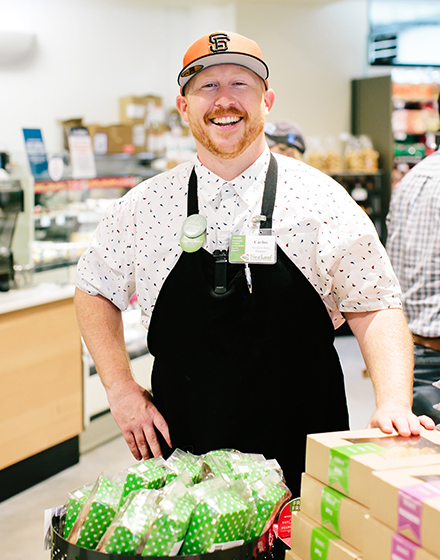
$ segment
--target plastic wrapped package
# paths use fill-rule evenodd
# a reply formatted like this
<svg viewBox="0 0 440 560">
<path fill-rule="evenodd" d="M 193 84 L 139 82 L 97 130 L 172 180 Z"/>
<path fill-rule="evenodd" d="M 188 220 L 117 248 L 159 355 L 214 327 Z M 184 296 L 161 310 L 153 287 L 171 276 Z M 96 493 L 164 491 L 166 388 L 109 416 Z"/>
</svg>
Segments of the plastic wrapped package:
<svg viewBox="0 0 440 560">
<path fill-rule="evenodd" d="M 158 505 L 157 515 L 154 522 L 146 534 L 142 546 L 142 556 L 174 556 L 178 554 L 180 550 L 186 534 L 196 502 L 194 498 L 191 494 L 181 476 L 179 476 L 173 481 L 161 490 L 161 499 Z"/>
<path fill-rule="evenodd" d="M 192 494 L 197 501 L 180 554 L 187 555 L 200 554 L 243 544 L 249 509 L 249 505 L 235 492 L 231 490 L 227 482 L 220 477 L 202 482 L 193 488 Z"/>
<path fill-rule="evenodd" d="M 145 533 L 154 521 L 157 515 L 157 504 L 160 498 L 160 490 L 148 489 L 150 490 L 140 490 L 131 492 L 126 499 L 122 507 L 117 514 L 102 537 L 97 547 L 97 551 L 113 554 L 124 554 L 128 555 L 135 554 L 140 546 Z"/>
<path fill-rule="evenodd" d="M 203 460 L 201 474 L 201 479 L 204 480 L 220 477 L 229 482 L 236 477 L 232 468 L 232 461 L 231 456 L 235 454 L 239 457 L 241 455 L 238 451 L 224 450 L 219 450 L 208 453 L 204 455 Z"/>
<path fill-rule="evenodd" d="M 91 550 L 94 550 L 113 519 L 118 511 L 123 491 L 127 473 L 121 472 L 114 474 L 101 473 L 94 485 L 92 490 L 73 526 L 67 539 L 70 542 Z"/>
<path fill-rule="evenodd" d="M 157 489 L 163 486 L 167 478 L 168 473 L 165 460 L 161 456 L 145 460 L 140 462 L 127 469 L 127 474 L 121 499 L 123 501 L 130 492 L 141 489 Z"/>
<path fill-rule="evenodd" d="M 283 504 L 291 498 L 292 494 L 280 477 L 279 472 L 272 471 L 267 473 L 261 478 L 250 483 L 249 486 L 251 496 L 247 502 L 253 505 L 254 516 L 250 516 L 250 520 L 245 535 L 245 541 L 252 540 L 262 535 L 270 526 L 273 523 Z"/>
<path fill-rule="evenodd" d="M 168 468 L 167 483 L 176 478 L 180 474 L 185 472 L 189 474 L 194 485 L 200 481 L 202 462 L 202 457 L 177 449 L 166 459 L 166 465 Z"/>
<path fill-rule="evenodd" d="M 280 479 L 284 480 L 282 470 L 278 462 L 273 459 L 267 461 L 263 455 L 253 454 L 242 454 L 241 459 L 232 462 L 231 467 L 235 475 L 235 478 L 245 480 L 249 483 L 260 479 L 267 473 L 274 471 L 278 474 Z"/>
<path fill-rule="evenodd" d="M 69 497 L 66 506 L 66 517 L 64 529 L 64 537 L 67 538 L 72 530 L 74 524 L 85 504 L 92 491 L 93 485 L 94 484 L 90 484 L 76 489 L 69 493 Z"/>
</svg>

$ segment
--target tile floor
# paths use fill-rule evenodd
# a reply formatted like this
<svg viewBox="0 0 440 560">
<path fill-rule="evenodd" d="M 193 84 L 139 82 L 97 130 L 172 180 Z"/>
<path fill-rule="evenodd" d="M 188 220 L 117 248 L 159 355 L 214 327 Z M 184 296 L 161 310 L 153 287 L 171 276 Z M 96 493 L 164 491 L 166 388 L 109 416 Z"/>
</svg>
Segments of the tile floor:
<svg viewBox="0 0 440 560">
<path fill-rule="evenodd" d="M 78 464 L 19 494 L 0 504 L 0 560 L 50 560 L 50 552 L 43 550 L 44 513 L 46 509 L 60 505 L 66 500 L 68 491 L 97 478 L 100 472 L 105 469 L 114 470 L 124 469 L 134 462 L 132 457 L 122 437 L 118 436 L 110 441 L 82 455 Z M 374 397 L 370 379 L 361 376 L 364 365 L 355 337 L 350 336 L 336 337 L 336 344 L 344 370 L 352 429 L 360 429 L 365 428 L 374 409 Z"/>
</svg>

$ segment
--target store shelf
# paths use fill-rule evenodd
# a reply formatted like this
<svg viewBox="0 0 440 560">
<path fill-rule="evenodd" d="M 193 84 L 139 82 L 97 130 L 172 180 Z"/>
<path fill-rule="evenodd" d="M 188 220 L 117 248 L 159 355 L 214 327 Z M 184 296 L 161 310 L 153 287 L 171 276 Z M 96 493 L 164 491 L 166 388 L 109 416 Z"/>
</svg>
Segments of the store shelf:
<svg viewBox="0 0 440 560">
<path fill-rule="evenodd" d="M 32 211 L 33 233 L 30 243 L 31 249 L 31 261 L 36 273 L 76 265 L 79 257 L 87 247 L 106 207 L 145 179 L 154 176 L 157 172 L 150 168 L 138 165 L 134 166 L 134 160 L 125 158 L 106 159 L 107 168 L 111 168 L 115 173 L 111 175 L 104 175 L 89 179 L 74 179 L 66 177 L 59 181 L 36 180 L 33 189 L 33 207 Z M 137 168 L 135 174 L 121 174 L 133 168 Z"/>
<path fill-rule="evenodd" d="M 380 170 L 376 172 L 346 171 L 331 174 L 332 178 L 342 184 L 353 198 L 364 210 L 373 222 L 378 232 L 380 238 L 382 239 L 385 233 L 385 222 L 386 216 L 383 210 L 383 192 L 384 172 Z"/>
<path fill-rule="evenodd" d="M 364 134 L 370 137 L 380 155 L 379 166 L 384 172 L 382 187 L 382 223 L 388 211 L 392 189 L 405 173 L 435 149 L 435 136 L 433 132 L 438 124 L 437 100 L 440 86 L 427 71 L 424 77 L 426 83 L 416 83 L 411 81 L 414 75 L 407 73 L 408 83 L 404 83 L 406 74 L 400 70 L 399 74 L 352 80 L 352 106 L 351 133 L 357 135 Z M 386 231 L 384 230 L 381 240 L 386 241 Z"/>
</svg>

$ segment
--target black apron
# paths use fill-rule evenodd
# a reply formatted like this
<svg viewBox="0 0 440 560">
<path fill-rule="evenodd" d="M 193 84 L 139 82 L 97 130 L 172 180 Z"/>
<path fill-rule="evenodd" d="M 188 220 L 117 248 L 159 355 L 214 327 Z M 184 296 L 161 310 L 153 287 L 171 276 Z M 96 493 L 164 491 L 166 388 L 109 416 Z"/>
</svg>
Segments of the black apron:
<svg viewBox="0 0 440 560">
<path fill-rule="evenodd" d="M 156 405 L 167 421 L 173 447 L 199 454 L 223 448 L 262 454 L 268 459 L 276 459 L 282 467 L 287 484 L 294 497 L 299 495 L 300 477 L 305 467 L 306 434 L 349 429 L 348 415 L 342 370 L 334 345 L 334 327 L 319 294 L 278 246 L 276 264 L 250 265 L 253 290 L 249 292 L 244 273 L 244 265 L 225 263 L 227 288 L 224 294 L 215 294 L 215 257 L 203 249 L 193 253 L 183 253 L 163 285 L 153 312 L 148 334 L 148 348 L 155 358 L 152 375 L 152 390 Z M 276 192 L 276 160 L 272 156 L 267 176 L 262 212 L 271 216 Z M 198 212 L 196 175 L 193 170 L 188 193 L 188 216 Z M 262 224 L 271 227 L 271 218 Z"/>
</svg>

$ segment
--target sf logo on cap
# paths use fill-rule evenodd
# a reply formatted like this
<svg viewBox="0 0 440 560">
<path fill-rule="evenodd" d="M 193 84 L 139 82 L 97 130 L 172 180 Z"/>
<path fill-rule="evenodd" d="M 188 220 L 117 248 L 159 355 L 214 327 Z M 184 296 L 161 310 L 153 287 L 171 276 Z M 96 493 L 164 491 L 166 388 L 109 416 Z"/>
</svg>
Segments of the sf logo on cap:
<svg viewBox="0 0 440 560">
<path fill-rule="evenodd" d="M 216 33 L 209 36 L 209 42 L 211 43 L 210 48 L 211 52 L 214 53 L 223 52 L 228 50 L 228 46 L 227 42 L 231 40 L 226 34 L 222 33 Z"/>
</svg>

